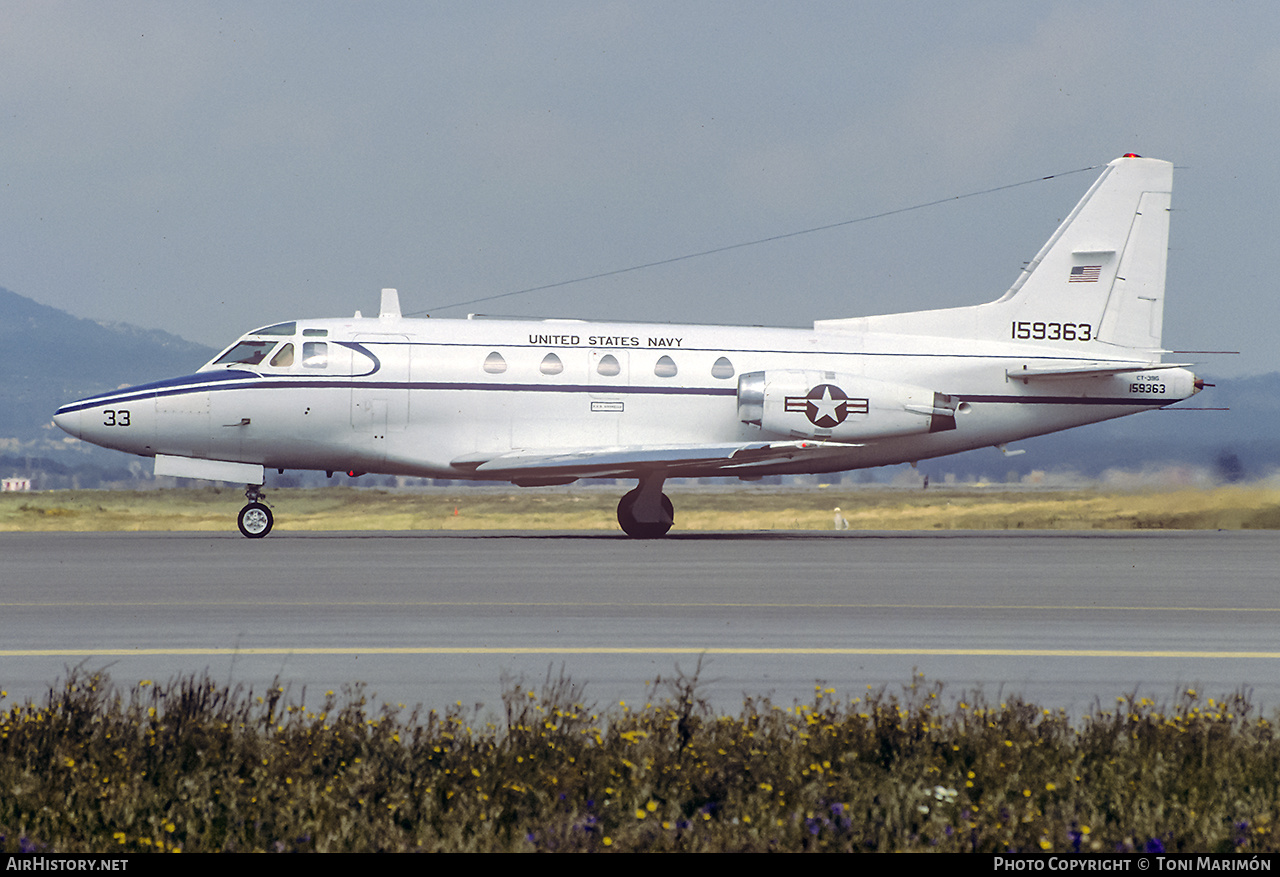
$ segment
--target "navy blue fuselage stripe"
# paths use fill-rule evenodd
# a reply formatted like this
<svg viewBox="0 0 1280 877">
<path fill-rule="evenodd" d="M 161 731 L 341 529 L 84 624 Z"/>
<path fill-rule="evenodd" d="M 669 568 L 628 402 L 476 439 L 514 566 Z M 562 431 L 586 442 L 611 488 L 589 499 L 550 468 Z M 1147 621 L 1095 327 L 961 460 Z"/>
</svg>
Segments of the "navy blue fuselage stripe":
<svg viewBox="0 0 1280 877">
<path fill-rule="evenodd" d="M 247 372 L 239 372 L 230 377 L 228 373 L 219 373 L 215 377 L 193 376 L 152 383 L 117 391 L 118 395 L 102 394 L 60 407 L 57 413 L 62 414 L 110 405 L 119 405 L 141 400 L 220 390 L 259 389 L 377 389 L 402 391 L 497 391 L 520 392 L 583 393 L 598 395 L 615 395 L 736 396 L 737 387 L 685 387 L 527 384 L 507 383 L 362 381 L 324 379 L 285 380 L 257 377 L 250 383 L 241 383 Z M 1152 398 L 1112 398 L 1022 395 L 959 395 L 960 400 L 975 403 L 1088 405 L 1158 407 L 1181 401 Z"/>
<path fill-rule="evenodd" d="M 120 390 L 109 391 L 91 396 L 79 401 L 84 402 L 101 399 L 110 399 L 122 393 L 135 394 L 147 391 L 176 387 L 181 391 L 199 385 L 221 382 L 238 381 L 247 379 L 260 380 L 258 373 L 239 370 L 228 370 L 222 372 L 202 373 L 167 379 L 133 386 Z"/>
<path fill-rule="evenodd" d="M 118 391 L 119 395 L 100 395 L 63 406 L 57 410 L 59 414 L 100 407 L 105 404 L 117 405 L 150 398 L 157 398 L 218 390 L 301 388 L 360 389 L 467 391 L 474 390 L 524 392 L 556 392 L 571 393 L 735 396 L 737 387 L 666 387 L 638 386 L 503 384 L 477 383 L 359 381 L 323 380 L 273 380 L 264 378 L 251 383 L 227 383 L 213 387 L 197 384 L 160 391 L 154 390 L 139 392 L 139 387 Z"/>
<path fill-rule="evenodd" d="M 346 341 L 334 341 L 339 346 L 344 347 L 360 353 L 366 356 L 372 360 L 374 364 L 371 370 L 358 375 L 351 375 L 354 377 L 360 377 L 370 375 L 379 371 L 382 366 L 380 359 L 361 343 Z"/>
</svg>

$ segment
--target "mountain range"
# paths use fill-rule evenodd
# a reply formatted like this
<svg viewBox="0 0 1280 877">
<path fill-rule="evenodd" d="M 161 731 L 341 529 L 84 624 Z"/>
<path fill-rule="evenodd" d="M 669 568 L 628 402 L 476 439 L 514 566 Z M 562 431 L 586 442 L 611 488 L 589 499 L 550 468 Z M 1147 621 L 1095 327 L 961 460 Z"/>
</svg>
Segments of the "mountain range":
<svg viewBox="0 0 1280 877">
<path fill-rule="evenodd" d="M 76 317 L 0 287 L 0 443 L 0 475 L 22 475 L 31 477 L 36 488 L 87 486 L 131 481 L 151 468 L 140 459 L 94 447 L 64 435 L 52 422 L 52 415 L 60 405 L 94 393 L 169 376 L 190 373 L 209 360 L 217 351 L 165 332 L 121 323 L 105 323 Z"/>
</svg>

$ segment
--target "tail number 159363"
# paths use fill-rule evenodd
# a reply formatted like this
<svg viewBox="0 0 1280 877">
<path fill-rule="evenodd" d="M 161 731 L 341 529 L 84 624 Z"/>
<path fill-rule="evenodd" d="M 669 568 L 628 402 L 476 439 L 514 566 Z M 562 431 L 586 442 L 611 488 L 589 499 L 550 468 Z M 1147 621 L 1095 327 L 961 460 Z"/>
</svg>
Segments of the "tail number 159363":
<svg viewBox="0 0 1280 877">
<path fill-rule="evenodd" d="M 1084 323 L 1072 323 L 1016 321 L 1011 324 L 1011 337 L 1016 340 L 1082 341 L 1083 342 L 1093 340 L 1092 324 Z"/>
</svg>

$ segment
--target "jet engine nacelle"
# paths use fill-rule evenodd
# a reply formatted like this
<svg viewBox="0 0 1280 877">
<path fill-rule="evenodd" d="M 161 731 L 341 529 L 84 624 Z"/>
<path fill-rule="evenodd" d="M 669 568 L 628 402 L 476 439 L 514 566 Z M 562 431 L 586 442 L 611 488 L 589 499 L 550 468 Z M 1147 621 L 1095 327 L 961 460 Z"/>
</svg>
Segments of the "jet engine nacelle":
<svg viewBox="0 0 1280 877">
<path fill-rule="evenodd" d="M 919 387 L 818 370 L 769 370 L 741 375 L 738 388 L 738 416 L 742 422 L 758 426 L 768 432 L 788 436 L 854 443 L 910 434 L 940 432 L 955 429 L 956 397 Z"/>
</svg>

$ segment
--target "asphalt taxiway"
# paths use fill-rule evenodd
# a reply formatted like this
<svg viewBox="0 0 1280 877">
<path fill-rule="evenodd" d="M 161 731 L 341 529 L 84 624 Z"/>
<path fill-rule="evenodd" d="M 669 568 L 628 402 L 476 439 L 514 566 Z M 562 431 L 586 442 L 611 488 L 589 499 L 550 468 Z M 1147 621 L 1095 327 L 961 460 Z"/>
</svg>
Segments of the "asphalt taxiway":
<svg viewBox="0 0 1280 877">
<path fill-rule="evenodd" d="M 528 688 L 562 669 L 599 705 L 653 697 L 652 680 L 702 665 L 702 691 L 720 710 L 737 711 L 744 694 L 771 696 L 776 704 L 811 699 L 816 683 L 845 695 L 909 683 L 914 673 L 943 682 L 954 697 L 978 688 L 993 700 L 1014 694 L 1077 714 L 1131 692 L 1165 702 L 1189 686 L 1216 696 L 1246 686 L 1266 708 L 1280 707 L 1280 532 L 1006 532 L 686 533 L 647 543 L 605 533 L 282 533 L 258 541 L 230 533 L 0 533 L 0 687 L 9 693 L 1 705 L 41 695 L 68 667 L 104 668 L 121 684 L 207 671 L 214 680 L 263 687 L 277 677 L 310 702 L 357 681 L 382 701 L 439 708 L 455 702 L 498 710 L 504 680 L 522 678 Z"/>
</svg>

